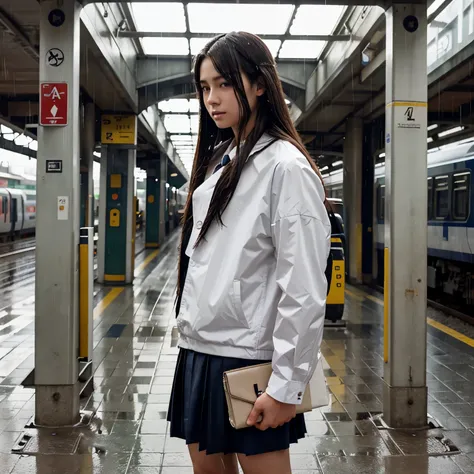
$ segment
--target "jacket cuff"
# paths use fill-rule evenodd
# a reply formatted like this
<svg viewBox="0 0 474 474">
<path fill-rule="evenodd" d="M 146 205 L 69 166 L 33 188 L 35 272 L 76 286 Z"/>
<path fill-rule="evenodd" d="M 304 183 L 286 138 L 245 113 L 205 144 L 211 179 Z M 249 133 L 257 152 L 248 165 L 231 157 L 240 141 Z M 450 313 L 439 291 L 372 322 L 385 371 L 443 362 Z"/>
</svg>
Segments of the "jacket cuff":
<svg viewBox="0 0 474 474">
<path fill-rule="evenodd" d="M 299 405 L 302 403 L 304 394 L 307 384 L 296 381 L 289 381 L 280 377 L 274 371 L 270 378 L 266 392 L 269 395 L 276 400 L 283 403 Z"/>
</svg>

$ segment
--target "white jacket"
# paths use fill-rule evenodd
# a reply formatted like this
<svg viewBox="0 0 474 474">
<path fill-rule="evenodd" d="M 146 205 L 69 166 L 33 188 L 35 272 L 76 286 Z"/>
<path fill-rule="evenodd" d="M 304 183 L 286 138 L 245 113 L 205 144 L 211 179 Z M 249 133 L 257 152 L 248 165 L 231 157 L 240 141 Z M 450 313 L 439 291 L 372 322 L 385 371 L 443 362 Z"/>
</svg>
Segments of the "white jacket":
<svg viewBox="0 0 474 474">
<path fill-rule="evenodd" d="M 178 346 L 207 354 L 257 360 L 272 360 L 273 372 L 267 390 L 268 394 L 281 402 L 299 404 L 315 368 L 323 333 L 327 288 L 325 272 L 330 246 L 330 222 L 324 204 L 324 191 L 321 181 L 300 151 L 290 143 L 278 140 L 256 155 L 251 157 L 273 139 L 264 134 L 254 148 L 242 173 L 234 195 L 223 215 L 224 228 L 213 222 L 200 246 L 193 248 L 206 215 L 215 185 L 222 173 L 222 169 L 211 176 L 195 190 L 193 197 L 193 230 L 185 253 L 190 257 L 177 323 L 180 336 Z"/>
</svg>

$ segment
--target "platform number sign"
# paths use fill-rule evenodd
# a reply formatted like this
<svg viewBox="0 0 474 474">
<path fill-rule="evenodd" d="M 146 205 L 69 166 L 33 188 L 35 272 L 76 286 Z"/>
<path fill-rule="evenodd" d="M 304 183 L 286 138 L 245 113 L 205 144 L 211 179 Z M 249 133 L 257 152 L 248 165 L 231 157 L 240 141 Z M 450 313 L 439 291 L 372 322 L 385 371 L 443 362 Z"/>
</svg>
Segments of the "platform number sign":
<svg viewBox="0 0 474 474">
<path fill-rule="evenodd" d="M 397 103 L 395 101 L 394 106 L 396 128 L 401 129 L 421 129 L 421 122 L 423 118 L 422 114 L 424 111 L 426 116 L 426 111 L 425 107 L 421 107 L 417 104 L 411 105 L 412 103 L 401 102 Z"/>
<path fill-rule="evenodd" d="M 125 144 L 136 145 L 136 115 L 107 114 L 102 116 L 101 123 L 101 142 L 104 144 Z"/>
<path fill-rule="evenodd" d="M 407 121 L 415 121 L 415 118 L 413 116 L 414 111 L 414 107 L 409 107 L 406 109 L 405 116 L 407 117 Z"/>
</svg>

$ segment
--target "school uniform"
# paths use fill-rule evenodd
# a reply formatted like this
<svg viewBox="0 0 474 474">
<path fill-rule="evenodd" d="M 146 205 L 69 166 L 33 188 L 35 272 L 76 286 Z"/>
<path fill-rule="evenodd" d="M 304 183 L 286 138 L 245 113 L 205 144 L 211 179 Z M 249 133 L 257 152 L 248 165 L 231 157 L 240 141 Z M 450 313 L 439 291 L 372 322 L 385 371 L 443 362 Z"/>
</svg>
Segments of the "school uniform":
<svg viewBox="0 0 474 474">
<path fill-rule="evenodd" d="M 300 404 L 305 389 L 315 369 L 323 332 L 327 289 L 325 270 L 330 248 L 331 227 L 324 203 L 324 191 L 321 181 L 300 151 L 290 143 L 264 134 L 255 145 L 243 170 L 235 192 L 222 217 L 224 226 L 213 223 L 198 247 L 194 246 L 207 213 L 215 186 L 225 168 L 224 161 L 193 193 L 193 229 L 183 244 L 187 268 L 182 295 L 177 310 L 180 352 L 172 390 L 168 419 L 171 423 L 170 435 L 185 439 L 187 443 L 199 443 L 199 449 L 209 453 L 230 453 L 257 454 L 284 449 L 306 434 L 304 418 L 301 414 L 282 427 L 261 431 L 253 427 L 235 431 L 229 423 L 222 376 L 223 371 L 272 360 L 273 372 L 266 391 L 271 397 L 285 403 Z M 234 158 L 235 152 L 227 142 L 216 151 L 228 162 Z"/>
</svg>

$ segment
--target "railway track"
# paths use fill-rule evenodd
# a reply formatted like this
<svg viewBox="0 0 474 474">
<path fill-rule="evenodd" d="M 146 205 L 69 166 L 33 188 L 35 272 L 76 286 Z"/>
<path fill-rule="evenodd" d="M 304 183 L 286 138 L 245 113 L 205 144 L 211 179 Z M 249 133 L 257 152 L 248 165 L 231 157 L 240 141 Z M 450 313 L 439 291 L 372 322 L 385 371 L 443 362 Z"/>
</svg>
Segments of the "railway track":
<svg viewBox="0 0 474 474">
<path fill-rule="evenodd" d="M 35 247 L 35 242 L 36 244 L 35 238 L 27 238 L 21 240 L 0 244 L 0 259 L 22 254 L 34 251 Z"/>
<path fill-rule="evenodd" d="M 35 256 L 36 244 L 35 239 L 27 239 L 0 245 L 0 291 L 10 290 L 14 291 L 15 287 L 24 285 L 33 281 L 35 276 Z M 136 256 L 146 249 L 143 244 L 137 248 Z M 95 278 L 97 277 L 96 273 L 97 269 L 97 260 L 94 256 L 94 268 Z M 137 240 L 142 240 L 145 234 L 141 233 L 137 235 Z"/>
<path fill-rule="evenodd" d="M 434 309 L 442 312 L 447 316 L 451 316 L 467 323 L 474 326 L 474 307 L 472 315 L 465 313 L 465 312 L 442 303 L 441 301 L 436 301 L 428 297 L 427 302 L 427 306 Z M 369 286 L 383 295 L 384 290 L 382 286 L 378 285 Z"/>
</svg>

